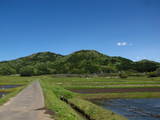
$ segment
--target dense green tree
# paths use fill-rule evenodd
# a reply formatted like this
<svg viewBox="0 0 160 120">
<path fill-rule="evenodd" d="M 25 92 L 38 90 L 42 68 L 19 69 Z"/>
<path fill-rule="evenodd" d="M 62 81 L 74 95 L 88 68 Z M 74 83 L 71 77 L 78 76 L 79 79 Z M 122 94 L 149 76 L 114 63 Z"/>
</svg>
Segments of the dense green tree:
<svg viewBox="0 0 160 120">
<path fill-rule="evenodd" d="M 20 75 L 23 76 L 32 76 L 36 74 L 36 69 L 32 66 L 26 66 L 20 69 Z"/>
<path fill-rule="evenodd" d="M 101 66 L 100 70 L 102 71 L 99 73 L 112 73 L 117 72 L 115 67 L 113 66 Z"/>
<path fill-rule="evenodd" d="M 139 72 L 152 72 L 156 70 L 159 66 L 159 63 L 153 61 L 145 60 L 141 60 L 143 61 L 136 62 L 135 65 L 135 70 L 137 70 Z"/>
<path fill-rule="evenodd" d="M 13 68 L 7 65 L 2 65 L 4 66 L 0 66 L 0 75 L 9 75 L 16 74 L 16 70 Z"/>
<path fill-rule="evenodd" d="M 160 75 L 160 68 L 157 68 L 156 73 L 159 77 Z"/>
<path fill-rule="evenodd" d="M 34 74 L 38 75 L 49 74 L 50 72 L 50 70 L 47 63 L 43 63 L 41 62 L 39 63 L 38 63 L 34 65 L 34 69 L 36 69 L 36 73 Z"/>
</svg>

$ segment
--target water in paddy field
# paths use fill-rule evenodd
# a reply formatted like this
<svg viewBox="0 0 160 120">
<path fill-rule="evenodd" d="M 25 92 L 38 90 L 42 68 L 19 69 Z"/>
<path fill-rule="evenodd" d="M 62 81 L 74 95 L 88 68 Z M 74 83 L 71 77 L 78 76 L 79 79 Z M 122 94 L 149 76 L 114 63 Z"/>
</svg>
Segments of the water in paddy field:
<svg viewBox="0 0 160 120">
<path fill-rule="evenodd" d="M 151 99 L 118 99 L 102 100 L 93 100 L 93 102 L 107 109 L 109 109 L 116 113 L 120 114 L 126 117 L 130 120 L 160 120 L 160 98 L 153 98 Z"/>
<path fill-rule="evenodd" d="M 22 85 L 0 85 L 0 89 L 4 89 L 15 88 L 20 86 Z"/>
<path fill-rule="evenodd" d="M 8 93 L 0 92 L 0 98 L 6 95 Z"/>
</svg>

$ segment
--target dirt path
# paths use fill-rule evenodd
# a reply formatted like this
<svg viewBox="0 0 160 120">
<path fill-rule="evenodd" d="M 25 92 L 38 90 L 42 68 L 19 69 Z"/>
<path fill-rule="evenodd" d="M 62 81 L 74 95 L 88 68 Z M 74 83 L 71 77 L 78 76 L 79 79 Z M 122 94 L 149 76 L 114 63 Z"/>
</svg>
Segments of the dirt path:
<svg viewBox="0 0 160 120">
<path fill-rule="evenodd" d="M 45 111 L 41 109 L 44 107 L 44 100 L 43 96 L 42 89 L 38 81 L 36 81 L 31 84 L 31 85 L 26 88 L 15 97 L 13 98 L 8 102 L 2 106 L 0 108 L 0 120 L 52 120 L 48 114 L 45 114 Z"/>
</svg>

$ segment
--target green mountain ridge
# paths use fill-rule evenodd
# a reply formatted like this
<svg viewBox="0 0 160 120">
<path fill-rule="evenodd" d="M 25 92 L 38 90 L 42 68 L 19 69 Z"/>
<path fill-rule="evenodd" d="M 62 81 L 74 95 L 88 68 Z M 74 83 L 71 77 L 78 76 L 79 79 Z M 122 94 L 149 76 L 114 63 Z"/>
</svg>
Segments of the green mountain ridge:
<svg viewBox="0 0 160 120">
<path fill-rule="evenodd" d="M 81 50 L 75 52 L 68 55 L 62 55 L 50 52 L 41 52 L 24 57 L 13 60 L 0 62 L 0 73 L 1 75 L 22 74 L 27 75 L 26 73 L 34 75 L 53 74 L 90 74 L 97 73 L 95 74 L 111 73 L 115 73 L 121 71 L 143 72 L 151 72 L 156 70 L 160 65 L 160 63 L 152 61 L 147 60 L 143 60 L 136 62 L 132 61 L 132 60 L 121 57 L 111 57 L 94 50 Z"/>
</svg>

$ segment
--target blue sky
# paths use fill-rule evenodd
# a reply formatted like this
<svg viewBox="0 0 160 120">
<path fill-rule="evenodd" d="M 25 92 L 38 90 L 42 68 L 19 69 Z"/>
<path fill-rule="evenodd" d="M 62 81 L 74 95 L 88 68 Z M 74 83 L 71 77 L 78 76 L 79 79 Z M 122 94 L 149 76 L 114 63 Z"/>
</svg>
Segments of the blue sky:
<svg viewBox="0 0 160 120">
<path fill-rule="evenodd" d="M 128 58 L 133 60 L 148 59 L 160 61 L 160 0 L 0 0 L 0 60 L 6 60 L 13 59 L 31 54 L 36 52 L 49 51 L 58 53 L 66 55 L 75 51 L 83 49 L 94 49 L 111 56 L 120 56 Z"/>
</svg>

